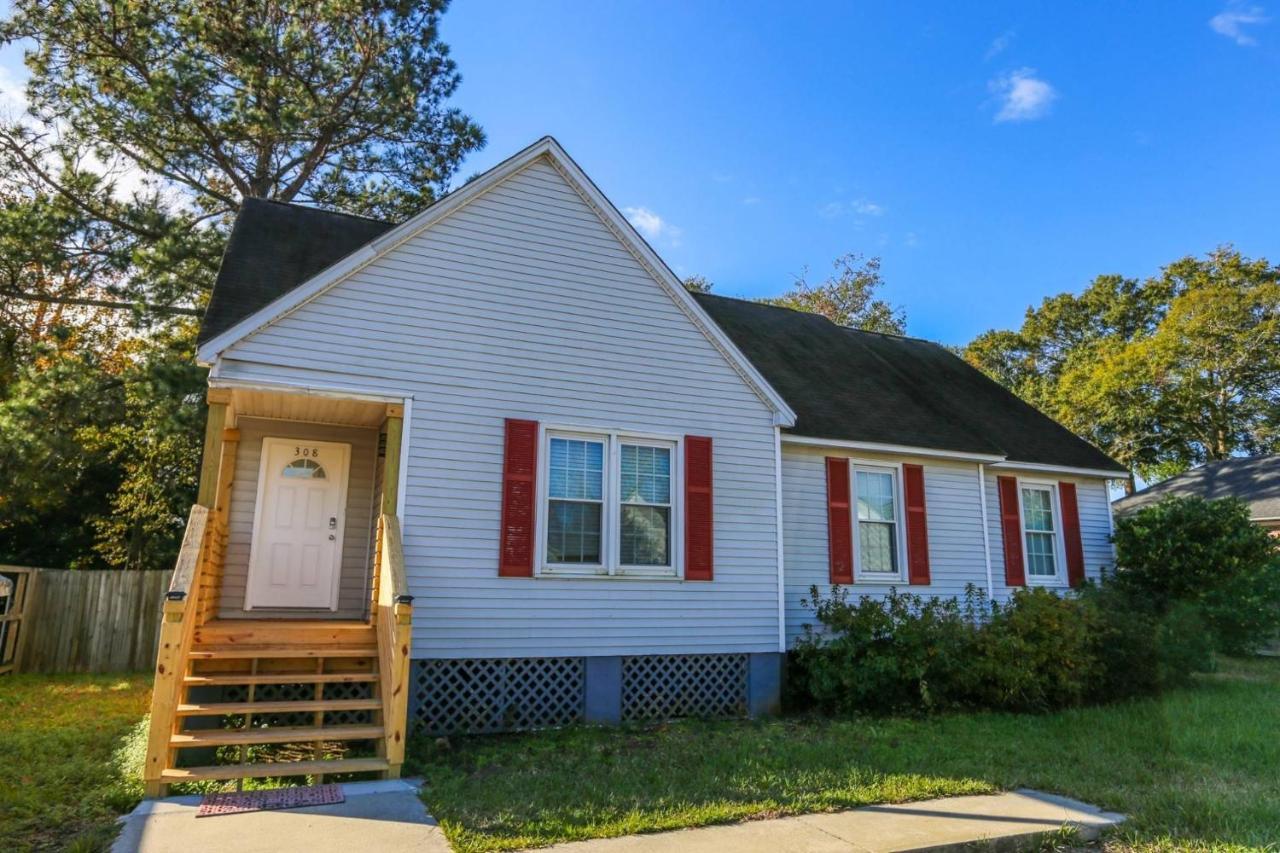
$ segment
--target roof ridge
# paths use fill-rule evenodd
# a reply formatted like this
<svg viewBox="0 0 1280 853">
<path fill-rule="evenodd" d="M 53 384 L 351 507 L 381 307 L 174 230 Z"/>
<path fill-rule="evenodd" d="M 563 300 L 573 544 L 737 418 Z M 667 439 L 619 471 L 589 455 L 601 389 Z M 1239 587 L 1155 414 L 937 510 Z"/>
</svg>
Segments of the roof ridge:
<svg viewBox="0 0 1280 853">
<path fill-rule="evenodd" d="M 344 217 L 393 226 L 398 224 L 396 221 L 354 213 L 342 210 L 332 209 L 294 202 L 255 196 L 248 196 L 242 199 L 242 203 L 267 203 L 292 209 Z"/>
<path fill-rule="evenodd" d="M 819 313 L 793 307 L 774 304 L 764 300 L 774 297 L 753 297 L 733 296 L 711 293 L 701 293 L 696 296 L 705 296 L 747 303 L 762 307 L 791 312 L 821 319 L 836 328 L 844 331 L 863 334 L 878 335 L 885 337 L 916 341 L 937 346 L 950 351 L 946 345 L 940 342 L 917 336 L 872 330 L 842 325 Z"/>
</svg>

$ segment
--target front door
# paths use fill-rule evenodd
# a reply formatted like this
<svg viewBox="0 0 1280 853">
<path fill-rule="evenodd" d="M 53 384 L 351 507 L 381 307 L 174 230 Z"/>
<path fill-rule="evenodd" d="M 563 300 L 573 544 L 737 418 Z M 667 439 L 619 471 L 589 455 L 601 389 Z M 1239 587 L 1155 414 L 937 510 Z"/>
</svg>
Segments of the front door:
<svg viewBox="0 0 1280 853">
<path fill-rule="evenodd" d="M 264 437 L 247 585 L 246 608 L 284 608 L 337 609 L 350 453 L 350 444 Z"/>
</svg>

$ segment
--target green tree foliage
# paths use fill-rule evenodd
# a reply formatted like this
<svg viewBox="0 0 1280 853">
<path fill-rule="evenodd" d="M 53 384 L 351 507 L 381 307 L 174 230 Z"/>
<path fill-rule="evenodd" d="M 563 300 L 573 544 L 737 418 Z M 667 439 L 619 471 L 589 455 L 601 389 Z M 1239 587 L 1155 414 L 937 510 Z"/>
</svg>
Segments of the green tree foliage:
<svg viewBox="0 0 1280 853">
<path fill-rule="evenodd" d="M 1235 499 L 1208 501 L 1198 498 L 1173 498 L 1117 520 L 1114 537 L 1118 567 L 1116 583 L 1134 593 L 1135 599 L 1150 603 L 1158 613 L 1166 613 L 1185 605 L 1199 611 L 1209 630 L 1203 639 L 1216 649 L 1232 653 L 1248 652 L 1271 639 L 1280 626 L 1280 555 L 1276 540 L 1251 521 L 1247 504 Z"/>
<path fill-rule="evenodd" d="M 1248 259 L 1230 247 L 1222 247 L 1203 258 L 1186 257 L 1164 268 L 1159 275 L 1142 281 L 1114 276 L 1099 276 L 1080 294 L 1055 295 L 1028 312 L 1020 330 L 992 330 L 978 337 L 964 350 L 966 359 L 1148 480 L 1167 476 L 1203 461 L 1280 450 L 1280 269 L 1264 259 Z"/>
<path fill-rule="evenodd" d="M 867 258 L 855 253 L 850 253 L 836 259 L 833 264 L 835 273 L 820 284 L 810 284 L 802 274 L 796 281 L 793 288 L 780 296 L 759 300 L 765 303 L 819 314 L 839 325 L 870 331 L 905 335 L 906 317 L 902 309 L 876 297 L 877 292 L 884 282 L 880 271 L 881 263 L 878 257 Z"/>
<path fill-rule="evenodd" d="M 0 559 L 49 565 L 153 567 L 169 563 L 194 491 L 204 417 L 203 372 L 193 366 L 195 325 L 216 272 L 230 222 L 242 199 L 253 195 L 400 219 L 422 208 L 447 187 L 464 155 L 483 146 L 483 133 L 472 120 L 448 104 L 461 79 L 437 31 L 446 0 L 340 0 L 318 3 L 274 0 L 222 3 L 209 0 L 17 0 L 0 26 L 0 43 L 23 46 L 29 72 L 27 114 L 0 122 L 0 458 Z"/>
</svg>

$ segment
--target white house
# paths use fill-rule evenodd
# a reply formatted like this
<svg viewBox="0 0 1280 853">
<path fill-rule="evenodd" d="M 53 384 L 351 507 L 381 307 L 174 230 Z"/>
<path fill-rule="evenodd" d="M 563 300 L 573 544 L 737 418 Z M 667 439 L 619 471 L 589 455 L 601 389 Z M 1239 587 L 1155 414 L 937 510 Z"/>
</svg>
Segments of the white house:
<svg viewBox="0 0 1280 853">
<path fill-rule="evenodd" d="M 208 743 L 172 721 L 227 712 L 228 699 L 317 716 L 287 733 L 301 741 L 366 737 L 376 745 L 372 758 L 329 760 L 312 772 L 397 772 L 406 729 L 487 731 L 582 721 L 611 722 L 690 714 L 762 714 L 777 707 L 783 653 L 809 617 L 799 603 L 811 585 L 850 584 L 855 592 L 879 596 L 893 587 L 929 595 L 957 595 L 971 582 L 999 599 L 1025 583 L 1065 588 L 1111 562 L 1106 478 L 1124 474 L 1120 466 L 934 343 L 843 329 L 817 316 L 716 296 L 692 295 L 554 140 L 546 137 L 399 225 L 277 203 L 247 199 L 236 222 L 199 337 L 199 361 L 209 367 L 210 419 L 200 497 L 171 599 L 172 657 L 160 662 L 150 768 L 153 787 L 188 778 L 269 775 L 272 766 L 186 767 L 183 749 Z M 223 733 L 220 743 L 263 743 L 269 731 Z"/>
</svg>

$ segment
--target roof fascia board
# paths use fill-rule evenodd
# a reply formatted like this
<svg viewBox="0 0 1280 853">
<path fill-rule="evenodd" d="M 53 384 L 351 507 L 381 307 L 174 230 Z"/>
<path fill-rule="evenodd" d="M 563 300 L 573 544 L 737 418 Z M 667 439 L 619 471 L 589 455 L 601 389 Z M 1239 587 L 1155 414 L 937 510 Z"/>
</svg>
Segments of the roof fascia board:
<svg viewBox="0 0 1280 853">
<path fill-rule="evenodd" d="M 856 450 L 892 454 L 905 455 L 984 463 L 1000 463 L 1007 458 L 1001 455 L 987 454 L 903 445 L 783 434 L 782 440 L 783 444 Z"/>
<path fill-rule="evenodd" d="M 1066 474 L 1088 477 L 1096 477 L 1110 479 L 1122 479 L 1128 476 L 1127 472 L 1107 469 L 1099 469 L 1036 463 L 1019 462 L 1006 459 L 1002 462 L 992 464 L 992 468 L 1025 470 L 1030 471 Z"/>
</svg>

